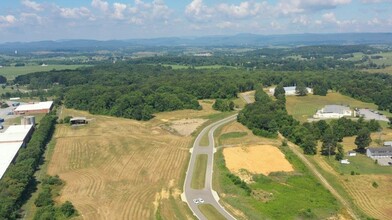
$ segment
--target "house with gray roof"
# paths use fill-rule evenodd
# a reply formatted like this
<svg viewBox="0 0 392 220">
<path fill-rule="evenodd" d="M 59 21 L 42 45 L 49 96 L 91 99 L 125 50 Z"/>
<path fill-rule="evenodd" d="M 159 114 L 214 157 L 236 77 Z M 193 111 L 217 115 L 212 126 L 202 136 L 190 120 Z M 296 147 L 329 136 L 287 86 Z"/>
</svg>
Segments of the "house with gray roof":
<svg viewBox="0 0 392 220">
<path fill-rule="evenodd" d="M 349 107 L 340 105 L 326 105 L 325 107 L 317 111 L 315 115 L 313 115 L 313 118 L 320 119 L 328 119 L 346 117 L 351 117 L 353 113 L 352 114 L 352 110 Z"/>
</svg>

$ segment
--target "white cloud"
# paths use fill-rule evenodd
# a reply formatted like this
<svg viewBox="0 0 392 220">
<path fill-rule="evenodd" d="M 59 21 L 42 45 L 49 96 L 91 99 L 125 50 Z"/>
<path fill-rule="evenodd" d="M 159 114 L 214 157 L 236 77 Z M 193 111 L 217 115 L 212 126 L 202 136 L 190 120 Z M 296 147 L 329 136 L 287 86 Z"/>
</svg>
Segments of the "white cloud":
<svg viewBox="0 0 392 220">
<path fill-rule="evenodd" d="M 309 12 L 335 8 L 340 5 L 345 5 L 351 3 L 351 0 L 281 0 L 278 4 L 276 8 L 277 12 L 281 12 L 283 14 L 302 13 L 307 11 Z"/>
<path fill-rule="evenodd" d="M 92 0 L 91 5 L 91 6 L 100 10 L 104 12 L 107 12 L 109 9 L 109 3 L 105 1 L 99 0 Z"/>
<path fill-rule="evenodd" d="M 248 2 L 242 2 L 238 5 L 234 5 L 222 4 L 218 5 L 217 9 L 221 12 L 222 12 L 231 17 L 241 18 L 246 17 L 250 15 L 250 3 Z"/>
<path fill-rule="evenodd" d="M 22 6 L 23 5 L 27 7 L 36 11 L 42 11 L 43 9 L 42 5 L 41 5 L 38 3 L 33 1 L 27 0 L 22 0 L 21 4 L 22 2 Z"/>
<path fill-rule="evenodd" d="M 302 15 L 298 16 L 293 19 L 292 18 L 292 23 L 295 24 L 306 25 L 310 24 L 310 19 L 305 15 Z"/>
<path fill-rule="evenodd" d="M 124 13 L 125 9 L 126 11 L 127 5 L 120 3 L 114 3 L 113 5 L 114 11 L 112 15 L 113 18 L 121 20 L 125 18 Z"/>
<path fill-rule="evenodd" d="M 362 0 L 362 3 L 368 3 L 373 4 L 387 2 L 392 2 L 392 0 Z"/>
<path fill-rule="evenodd" d="M 78 8 L 58 8 L 60 12 L 60 16 L 64 18 L 71 19 L 85 18 L 87 17 L 90 19 L 92 19 L 92 15 L 90 11 L 90 10 L 85 7 L 82 7 Z"/>
<path fill-rule="evenodd" d="M 350 20 L 338 20 L 336 17 L 334 13 L 330 12 L 331 13 L 324 13 L 322 17 L 324 22 L 326 23 L 335 24 L 340 27 L 344 27 L 348 25 L 353 25 L 357 23 L 358 22 L 354 19 Z"/>
<path fill-rule="evenodd" d="M 227 21 L 223 21 L 225 22 L 221 22 L 216 25 L 217 27 L 221 29 L 225 29 L 232 28 L 236 26 L 234 23 Z"/>
<path fill-rule="evenodd" d="M 19 21 L 24 24 L 41 25 L 44 23 L 44 19 L 40 16 L 34 13 L 21 13 Z"/>
<path fill-rule="evenodd" d="M 0 14 L 0 28 L 4 27 L 8 27 L 16 23 L 17 21 L 16 17 L 12 15 L 1 16 Z"/>
<path fill-rule="evenodd" d="M 167 5 L 165 4 L 163 0 L 154 0 L 152 3 L 152 14 L 153 18 L 161 18 L 168 19 L 171 13 L 171 11 Z"/>
<path fill-rule="evenodd" d="M 207 22 L 208 19 L 211 18 L 214 12 L 214 9 L 210 8 L 203 4 L 203 0 L 192 0 L 192 2 L 186 6 L 185 12 L 186 16 L 192 20 L 196 21 L 200 21 Z"/>
</svg>

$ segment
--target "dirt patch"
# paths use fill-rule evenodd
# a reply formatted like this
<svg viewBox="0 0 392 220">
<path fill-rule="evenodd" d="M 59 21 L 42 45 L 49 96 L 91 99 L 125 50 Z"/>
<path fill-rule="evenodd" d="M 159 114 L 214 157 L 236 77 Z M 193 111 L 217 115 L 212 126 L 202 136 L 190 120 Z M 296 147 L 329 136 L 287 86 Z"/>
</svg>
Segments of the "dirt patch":
<svg viewBox="0 0 392 220">
<path fill-rule="evenodd" d="M 244 169 L 251 173 L 256 174 L 261 174 L 268 175 L 272 172 L 280 172 L 278 171 L 289 172 L 294 171 L 292 166 L 286 159 L 284 155 L 278 148 L 271 145 L 255 145 L 257 146 L 239 147 L 224 148 L 223 153 L 226 163 L 226 165 L 230 171 L 236 174 L 240 174 L 242 169 Z"/>
<path fill-rule="evenodd" d="M 183 136 L 188 136 L 192 134 L 197 128 L 205 122 L 208 120 L 202 119 L 182 119 L 180 120 L 172 121 L 170 127 L 174 129 L 177 133 Z"/>
</svg>

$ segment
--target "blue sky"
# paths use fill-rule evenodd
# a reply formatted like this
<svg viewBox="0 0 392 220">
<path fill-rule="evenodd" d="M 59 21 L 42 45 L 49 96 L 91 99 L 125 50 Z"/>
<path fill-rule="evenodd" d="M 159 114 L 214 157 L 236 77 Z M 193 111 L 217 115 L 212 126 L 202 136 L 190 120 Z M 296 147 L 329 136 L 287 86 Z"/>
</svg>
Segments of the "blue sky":
<svg viewBox="0 0 392 220">
<path fill-rule="evenodd" d="M 392 32 L 392 0 L 230 0 L 226 1 L 218 0 L 73 0 L 0 0 L 0 42 L 49 40 L 64 39 L 97 39 L 101 40 L 118 39 L 147 38 L 179 36 L 230 35 L 241 33 L 265 34 L 320 33 L 367 32 Z"/>
</svg>

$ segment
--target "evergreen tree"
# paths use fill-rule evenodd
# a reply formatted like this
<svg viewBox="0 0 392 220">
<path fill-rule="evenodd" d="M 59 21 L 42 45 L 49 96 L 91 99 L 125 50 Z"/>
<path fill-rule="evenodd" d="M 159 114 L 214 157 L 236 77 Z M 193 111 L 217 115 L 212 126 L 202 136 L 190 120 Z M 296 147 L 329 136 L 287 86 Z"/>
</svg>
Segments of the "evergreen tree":
<svg viewBox="0 0 392 220">
<path fill-rule="evenodd" d="M 302 82 L 298 82 L 296 88 L 296 94 L 299 96 L 306 96 L 308 92 L 306 87 L 304 83 Z"/>
<path fill-rule="evenodd" d="M 370 136 L 370 132 L 368 128 L 362 128 L 358 133 L 358 135 L 355 140 L 355 144 L 357 145 L 357 149 L 358 151 L 363 153 L 365 152 L 365 148 L 368 147 L 372 140 Z"/>
<path fill-rule="evenodd" d="M 328 128 L 325 132 L 322 138 L 322 148 L 321 150 L 323 155 L 327 155 L 329 156 L 335 154 L 335 152 L 337 144 L 337 138 L 332 129 L 330 128 Z"/>
<path fill-rule="evenodd" d="M 336 155 L 335 154 L 335 159 L 339 161 L 343 159 L 344 155 L 344 151 L 343 146 L 342 144 L 337 144 L 337 151 L 338 151 Z"/>
<path fill-rule="evenodd" d="M 272 94 L 276 97 L 274 98 L 277 98 L 282 95 L 285 96 L 285 92 L 284 88 L 282 84 L 281 84 L 277 85 L 277 86 L 274 91 L 274 94 Z"/>
<path fill-rule="evenodd" d="M 315 95 L 326 96 L 328 92 L 328 86 L 325 81 L 321 82 L 323 83 L 317 84 L 313 87 L 313 94 Z"/>
</svg>

